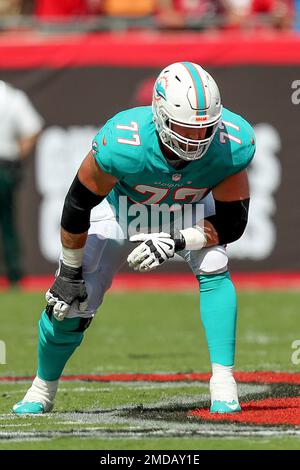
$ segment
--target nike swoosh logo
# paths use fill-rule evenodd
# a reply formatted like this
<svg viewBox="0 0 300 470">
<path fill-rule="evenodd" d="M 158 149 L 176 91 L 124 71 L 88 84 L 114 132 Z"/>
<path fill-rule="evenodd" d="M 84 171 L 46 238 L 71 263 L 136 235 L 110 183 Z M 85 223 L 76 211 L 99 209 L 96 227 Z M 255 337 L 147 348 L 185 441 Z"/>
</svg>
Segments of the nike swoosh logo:
<svg viewBox="0 0 300 470">
<path fill-rule="evenodd" d="M 232 404 L 234 403 L 231 403 L 225 402 L 226 406 L 227 406 L 232 410 L 236 409 L 238 406 L 238 404 L 236 403 Z"/>
<path fill-rule="evenodd" d="M 166 244 L 171 250 L 173 247 L 173 245 L 168 243 L 169 242 L 164 241 L 163 243 Z"/>
</svg>

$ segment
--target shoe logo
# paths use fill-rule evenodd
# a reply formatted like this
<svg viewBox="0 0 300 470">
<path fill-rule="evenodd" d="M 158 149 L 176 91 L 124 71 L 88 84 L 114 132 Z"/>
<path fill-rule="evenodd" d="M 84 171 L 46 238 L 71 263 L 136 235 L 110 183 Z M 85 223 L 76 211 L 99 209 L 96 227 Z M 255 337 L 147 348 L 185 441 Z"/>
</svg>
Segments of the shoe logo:
<svg viewBox="0 0 300 470">
<path fill-rule="evenodd" d="M 234 401 L 230 402 L 232 403 L 226 402 L 225 401 L 226 406 L 227 406 L 232 410 L 236 409 L 238 407 L 238 403 Z"/>
</svg>

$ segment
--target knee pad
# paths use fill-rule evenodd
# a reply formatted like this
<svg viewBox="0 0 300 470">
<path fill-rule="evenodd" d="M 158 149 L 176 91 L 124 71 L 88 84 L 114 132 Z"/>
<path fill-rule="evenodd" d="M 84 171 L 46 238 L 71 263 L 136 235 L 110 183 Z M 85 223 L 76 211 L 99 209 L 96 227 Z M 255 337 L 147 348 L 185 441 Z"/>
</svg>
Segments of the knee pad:
<svg viewBox="0 0 300 470">
<path fill-rule="evenodd" d="M 226 250 L 223 246 L 216 246 L 202 250 L 204 251 L 200 266 L 199 265 L 200 270 L 199 274 L 215 274 L 222 273 L 227 271 L 228 261 L 228 256 Z"/>
<path fill-rule="evenodd" d="M 196 276 L 201 275 L 206 275 L 217 274 L 222 273 L 227 271 L 228 260 L 228 256 L 226 250 L 224 246 L 213 246 L 215 247 L 205 248 L 199 251 L 191 251 L 189 263 L 193 271 Z"/>
</svg>

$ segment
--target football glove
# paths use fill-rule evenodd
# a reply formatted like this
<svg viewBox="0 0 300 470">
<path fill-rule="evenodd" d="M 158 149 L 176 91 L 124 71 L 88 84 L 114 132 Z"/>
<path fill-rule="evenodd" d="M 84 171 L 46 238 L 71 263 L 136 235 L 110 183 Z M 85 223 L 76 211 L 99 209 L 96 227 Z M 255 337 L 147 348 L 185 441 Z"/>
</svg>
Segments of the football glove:
<svg viewBox="0 0 300 470">
<path fill-rule="evenodd" d="M 47 303 L 53 307 L 53 315 L 58 321 L 62 321 L 70 310 L 71 305 L 75 302 L 77 303 L 76 307 L 82 312 L 86 310 L 88 303 L 87 297 L 88 299 L 85 283 L 82 277 L 82 268 L 74 268 L 61 263 L 60 268 L 56 275 L 56 279 L 51 287 L 47 292 L 45 296 Z"/>
<path fill-rule="evenodd" d="M 174 257 L 175 249 L 175 242 L 171 235 L 163 232 L 160 233 L 148 234 L 143 233 L 131 236 L 130 239 L 131 242 L 141 242 L 130 254 L 127 259 L 129 266 L 136 270 L 143 272 L 152 270 L 159 266 L 169 259 Z"/>
</svg>

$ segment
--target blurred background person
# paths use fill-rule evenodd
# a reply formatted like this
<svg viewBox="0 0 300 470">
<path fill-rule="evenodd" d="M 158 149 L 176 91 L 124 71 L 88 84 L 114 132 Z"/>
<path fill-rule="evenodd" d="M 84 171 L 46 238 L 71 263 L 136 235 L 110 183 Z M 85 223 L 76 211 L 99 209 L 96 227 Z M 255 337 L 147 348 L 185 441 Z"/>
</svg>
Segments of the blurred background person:
<svg viewBox="0 0 300 470">
<path fill-rule="evenodd" d="M 151 15 L 155 12 L 156 0 L 80 0 L 36 0 L 35 7 L 35 14 L 38 18 L 47 20 L 51 19 L 55 20 L 59 19 L 66 20 L 75 16 L 82 17 L 90 15 L 104 15 L 110 17 L 120 17 L 137 18 Z"/>
<path fill-rule="evenodd" d="M 222 6 L 224 17 L 224 28 L 228 29 L 252 28 L 251 16 L 251 12 L 252 8 L 253 0 L 220 0 L 220 3 Z"/>
<path fill-rule="evenodd" d="M 20 31 L 25 29 L 42 30 L 49 22 L 50 32 L 54 32 L 58 29 L 76 31 L 94 31 L 124 29 L 148 29 L 179 30 L 183 31 L 192 30 L 200 31 L 221 29 L 230 30 L 259 30 L 270 29 L 286 31 L 294 29 L 299 30 L 299 22 L 300 0 L 134 0 L 0 0 L 0 30 Z"/>
<path fill-rule="evenodd" d="M 22 5 L 23 1 L 21 0 L 0 0 L 0 16 L 15 16 L 20 14 L 21 12 Z"/>
<path fill-rule="evenodd" d="M 157 18 L 160 26 L 170 29 L 202 29 L 216 23 L 216 15 L 219 9 L 219 3 L 215 0 L 157 0 L 158 11 Z"/>
<path fill-rule="evenodd" d="M 7 277 L 11 284 L 16 284 L 22 279 L 23 275 L 21 264 L 21 256 L 19 239 L 16 224 L 16 202 L 17 190 L 22 178 L 22 174 L 23 162 L 31 155 L 43 126 L 43 120 L 30 101 L 26 94 L 22 91 L 14 88 L 4 81 L 0 81 L 0 229 L 2 234 L 3 248 L 3 252 Z"/>
<path fill-rule="evenodd" d="M 157 0 L 134 0 L 136 1 L 128 0 L 86 0 L 90 13 L 100 13 L 108 17 L 131 18 L 140 18 L 150 16 L 156 12 Z"/>
<path fill-rule="evenodd" d="M 56 19 L 66 19 L 69 17 L 86 15 L 88 10 L 87 7 L 87 0 L 35 0 L 35 13 L 39 19 Z"/>
<path fill-rule="evenodd" d="M 289 30 L 293 28 L 294 14 L 294 0 L 221 0 L 221 4 L 224 12 L 225 20 L 225 27 L 231 29 L 270 29 Z"/>
<path fill-rule="evenodd" d="M 259 22 L 259 17 L 263 15 L 269 18 L 267 25 L 272 28 L 282 30 L 291 30 L 293 25 L 294 17 L 294 0 L 252 0 L 251 9 L 251 13 L 255 19 L 255 23 Z M 264 22 L 261 23 L 264 25 Z"/>
</svg>

